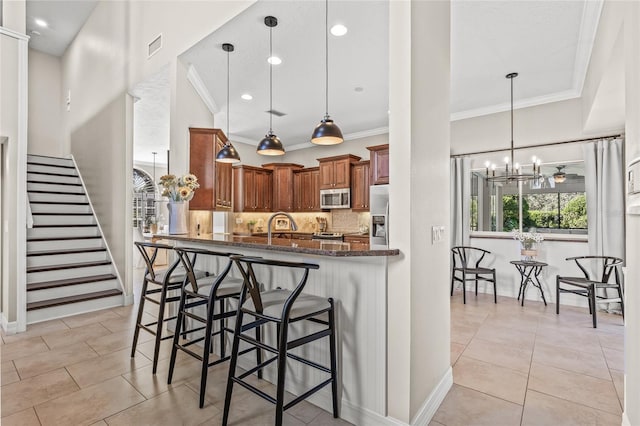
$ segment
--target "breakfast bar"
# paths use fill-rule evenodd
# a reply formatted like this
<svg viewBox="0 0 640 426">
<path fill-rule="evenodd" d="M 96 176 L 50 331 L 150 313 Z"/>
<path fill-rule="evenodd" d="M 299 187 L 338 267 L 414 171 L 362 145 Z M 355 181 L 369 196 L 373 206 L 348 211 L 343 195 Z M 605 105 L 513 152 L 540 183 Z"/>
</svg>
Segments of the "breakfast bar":
<svg viewBox="0 0 640 426">
<path fill-rule="evenodd" d="M 371 249 L 367 243 L 308 240 L 301 238 L 273 238 L 271 245 L 264 236 L 221 234 L 201 234 L 166 235 L 160 234 L 153 238 L 167 240 L 176 247 L 199 248 L 293 262 L 305 262 L 319 265 L 319 269 L 311 271 L 303 293 L 334 299 L 336 304 L 338 371 L 340 417 L 355 424 L 377 424 L 380 418 L 386 416 L 387 387 L 386 383 L 387 269 L 388 257 L 399 255 L 398 249 Z M 296 396 L 325 379 L 319 372 L 296 363 L 288 363 L 287 390 Z M 292 288 L 297 282 L 296 272 L 264 268 L 255 270 L 259 281 L 274 283 L 283 288 Z M 300 348 L 300 355 L 324 365 L 330 364 L 325 342 L 321 340 Z M 309 401 L 331 412 L 331 391 L 327 388 L 314 395 Z M 205 264 L 210 261 L 204 258 L 198 268 L 217 271 L 222 265 Z M 263 377 L 274 384 L 276 375 L 267 368 Z M 306 328 L 313 328 L 313 324 L 297 324 L 300 333 L 307 332 Z M 265 340 L 275 339 L 275 330 L 267 330 Z M 251 367 L 249 356 L 239 366 L 246 368 Z M 239 278 L 240 274 L 235 267 L 229 275 Z"/>
</svg>

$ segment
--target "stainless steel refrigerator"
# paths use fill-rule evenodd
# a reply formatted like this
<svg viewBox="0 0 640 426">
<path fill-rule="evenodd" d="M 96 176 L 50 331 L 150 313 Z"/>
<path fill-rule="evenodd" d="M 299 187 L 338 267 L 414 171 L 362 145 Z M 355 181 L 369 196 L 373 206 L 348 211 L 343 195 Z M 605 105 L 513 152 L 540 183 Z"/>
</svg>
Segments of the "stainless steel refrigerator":
<svg viewBox="0 0 640 426">
<path fill-rule="evenodd" d="M 370 216 L 371 220 L 370 227 L 370 249 L 387 249 L 389 245 L 389 231 L 388 227 L 389 221 L 389 185 L 374 185 L 370 187 Z"/>
</svg>

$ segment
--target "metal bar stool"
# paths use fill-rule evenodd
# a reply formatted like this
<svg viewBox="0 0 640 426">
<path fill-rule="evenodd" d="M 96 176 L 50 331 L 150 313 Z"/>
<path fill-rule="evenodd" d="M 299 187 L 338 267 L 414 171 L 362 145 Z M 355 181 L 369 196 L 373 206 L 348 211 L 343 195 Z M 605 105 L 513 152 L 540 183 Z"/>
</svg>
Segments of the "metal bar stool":
<svg viewBox="0 0 640 426">
<path fill-rule="evenodd" d="M 236 315 L 236 309 L 226 310 L 226 302 L 231 298 L 239 299 L 243 284 L 243 280 L 239 278 L 233 278 L 228 275 L 234 263 L 229 257 L 234 253 L 215 252 L 203 249 L 174 248 L 186 272 L 186 279 L 182 286 L 177 319 L 177 327 L 174 336 L 167 384 L 171 384 L 178 349 L 203 362 L 202 363 L 199 406 L 201 409 L 204 405 L 208 368 L 230 359 L 226 354 L 225 331 L 233 334 L 233 329 L 226 327 L 226 319 Z M 194 260 L 196 255 L 214 257 L 227 262 L 217 275 L 213 274 L 202 278 L 198 278 L 194 268 Z M 208 361 L 213 350 L 213 336 L 219 336 L 220 350 L 220 357 L 211 362 Z M 187 329 L 185 318 L 191 319 L 200 324 L 193 328 Z M 190 346 L 204 341 L 202 353 L 197 352 Z M 201 332 L 205 333 L 181 342 L 180 335 L 185 339 L 189 335 Z M 255 348 L 251 348 L 241 353 L 256 350 L 258 358 L 256 362 L 261 363 L 260 352 Z M 213 325 L 216 320 L 220 323 L 217 331 L 213 331 Z M 261 341 L 259 329 L 256 329 L 256 340 Z M 215 313 L 216 302 L 218 302 L 218 313 Z M 199 311 L 193 308 L 202 307 Z"/>
<path fill-rule="evenodd" d="M 244 278 L 244 284 L 239 303 L 230 363 L 222 424 L 227 426 L 234 383 L 238 384 L 276 405 L 275 425 L 282 425 L 284 411 L 292 407 L 318 391 L 328 384 L 332 386 L 333 417 L 338 418 L 337 368 L 335 334 L 334 302 L 332 298 L 328 299 L 302 293 L 311 269 L 319 269 L 317 264 L 289 262 L 252 257 L 232 256 L 231 258 L 238 266 Z M 286 362 L 287 357 L 327 373 L 330 377 L 284 405 Z M 259 283 L 255 274 L 254 265 L 260 265 L 279 268 L 300 269 L 304 271 L 295 289 L 291 291 L 278 288 L 261 292 Z M 324 337 L 329 337 L 330 361 L 330 368 L 288 352 L 290 350 Z M 275 355 L 240 374 L 236 374 L 240 340 Z M 260 370 L 277 360 L 277 381 L 275 398 L 243 380 L 243 379 Z M 249 330 L 260 327 L 267 323 L 275 323 L 277 328 L 277 346 L 273 347 L 254 339 L 245 333 Z M 289 324 L 305 320 L 328 327 L 308 335 L 288 341 Z M 255 319 L 248 324 L 243 324 L 243 317 L 246 313 Z M 322 317 L 326 314 L 327 320 Z"/>
<path fill-rule="evenodd" d="M 154 263 L 160 249 L 172 251 L 173 247 L 165 244 L 141 242 L 134 242 L 145 261 L 146 267 L 141 292 L 135 331 L 133 338 L 131 357 L 134 357 L 140 330 L 144 330 L 155 335 L 155 342 L 153 362 L 153 374 L 156 374 L 161 341 L 171 339 L 174 335 L 162 336 L 163 323 L 178 318 L 174 316 L 164 318 L 164 313 L 167 303 L 180 301 L 180 296 L 168 296 L 169 291 L 180 290 L 186 278 L 186 274 L 184 268 L 179 267 L 180 263 L 179 256 L 167 269 L 161 270 L 156 269 Z M 142 320 L 145 302 L 150 302 L 159 305 L 157 320 L 143 325 Z M 208 276 L 207 272 L 198 270 L 193 273 L 198 277 Z M 159 295 L 160 299 L 156 300 L 155 296 Z M 152 252 L 151 257 L 148 251 Z"/>
</svg>

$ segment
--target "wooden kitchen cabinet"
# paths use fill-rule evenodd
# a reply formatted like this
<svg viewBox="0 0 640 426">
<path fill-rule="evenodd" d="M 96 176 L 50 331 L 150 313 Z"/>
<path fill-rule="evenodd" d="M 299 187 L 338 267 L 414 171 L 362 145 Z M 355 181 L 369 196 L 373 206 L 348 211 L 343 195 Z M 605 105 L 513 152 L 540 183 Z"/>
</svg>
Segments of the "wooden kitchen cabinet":
<svg viewBox="0 0 640 426">
<path fill-rule="evenodd" d="M 369 197 L 370 175 L 370 160 L 357 162 L 352 166 L 351 187 L 351 201 L 352 211 L 358 211 L 360 212 L 369 211 Z"/>
<path fill-rule="evenodd" d="M 262 167 L 269 170 L 272 170 L 273 176 L 273 210 L 290 212 L 295 211 L 294 204 L 294 171 L 302 169 L 304 166 L 299 164 L 287 163 L 270 163 L 268 164 L 263 164 Z"/>
<path fill-rule="evenodd" d="M 241 166 L 233 167 L 234 188 L 233 195 L 234 212 L 270 212 L 272 209 L 272 190 L 273 188 L 272 171 L 256 167 L 243 165 Z"/>
<path fill-rule="evenodd" d="M 228 139 L 221 129 L 190 128 L 189 163 L 189 171 L 197 177 L 200 187 L 196 190 L 193 198 L 189 203 L 189 210 L 206 210 L 229 211 L 232 207 L 232 164 L 215 162 L 216 155 Z"/>
<path fill-rule="evenodd" d="M 389 184 L 389 145 L 387 144 L 374 146 L 368 147 L 367 148 L 370 152 L 371 182 L 372 185 Z"/>
<path fill-rule="evenodd" d="M 351 164 L 358 162 L 360 157 L 350 154 L 338 156 L 318 159 L 319 165 L 320 189 L 335 189 L 350 188 L 351 174 Z"/>
<path fill-rule="evenodd" d="M 295 171 L 293 176 L 294 182 L 294 207 L 296 212 L 307 212 L 320 211 L 320 198 L 319 194 L 320 188 L 319 184 L 320 180 L 320 174 L 319 167 L 315 167 Z"/>
</svg>

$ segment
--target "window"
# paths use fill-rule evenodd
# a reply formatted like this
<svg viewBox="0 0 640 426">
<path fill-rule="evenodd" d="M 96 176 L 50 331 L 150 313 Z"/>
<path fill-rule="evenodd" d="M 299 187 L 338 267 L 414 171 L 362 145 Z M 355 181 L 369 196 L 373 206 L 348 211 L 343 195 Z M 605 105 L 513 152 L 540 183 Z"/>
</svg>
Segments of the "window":
<svg viewBox="0 0 640 426">
<path fill-rule="evenodd" d="M 582 161 L 565 165 L 566 180 L 558 182 L 552 177 L 558 166 L 549 164 L 542 167 L 543 178 L 536 181 L 522 183 L 521 191 L 517 182 L 489 182 L 485 179 L 483 171 L 474 171 L 471 178 L 470 231 L 497 231 L 508 232 L 519 229 L 521 221 L 524 232 L 535 228 L 538 232 L 583 234 L 587 234 L 587 223 L 586 198 L 584 176 L 584 166 Z"/>
</svg>

